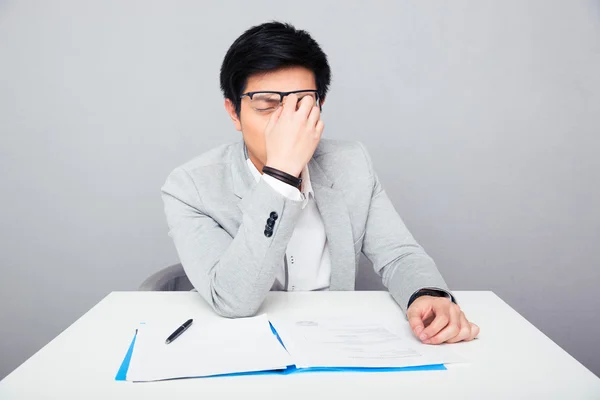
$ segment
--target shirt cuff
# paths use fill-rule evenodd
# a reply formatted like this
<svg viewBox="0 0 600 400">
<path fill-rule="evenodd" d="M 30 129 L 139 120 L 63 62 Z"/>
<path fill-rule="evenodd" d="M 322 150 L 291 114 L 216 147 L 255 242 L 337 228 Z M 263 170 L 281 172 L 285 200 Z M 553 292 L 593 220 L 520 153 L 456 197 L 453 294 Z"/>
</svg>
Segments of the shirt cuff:
<svg viewBox="0 0 600 400">
<path fill-rule="evenodd" d="M 291 200 L 300 201 L 303 199 L 300 191 L 296 188 L 273 177 L 269 175 L 263 174 L 262 178 L 276 191 L 287 198 Z"/>
</svg>

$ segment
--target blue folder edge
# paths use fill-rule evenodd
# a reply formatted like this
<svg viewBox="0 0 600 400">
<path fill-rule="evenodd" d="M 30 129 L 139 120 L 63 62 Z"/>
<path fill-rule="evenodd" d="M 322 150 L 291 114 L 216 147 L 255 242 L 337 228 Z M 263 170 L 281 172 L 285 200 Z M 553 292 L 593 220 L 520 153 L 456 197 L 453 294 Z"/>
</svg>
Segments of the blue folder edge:
<svg viewBox="0 0 600 400">
<path fill-rule="evenodd" d="M 318 372 L 387 372 L 410 371 L 421 371 L 446 370 L 444 364 L 429 365 L 406 367 L 321 367 L 299 368 L 292 365 L 282 370 L 272 370 L 252 372 L 246 372 L 214 375 L 209 377 L 232 376 L 257 375 L 277 374 L 280 375 L 287 375 L 293 373 Z M 130 363 L 137 335 L 137 329 L 134 336 L 123 360 L 115 377 L 115 381 L 126 381 L 126 376 Z M 286 348 L 272 324 L 270 324 L 271 330 L 277 338 L 281 345 Z"/>
</svg>

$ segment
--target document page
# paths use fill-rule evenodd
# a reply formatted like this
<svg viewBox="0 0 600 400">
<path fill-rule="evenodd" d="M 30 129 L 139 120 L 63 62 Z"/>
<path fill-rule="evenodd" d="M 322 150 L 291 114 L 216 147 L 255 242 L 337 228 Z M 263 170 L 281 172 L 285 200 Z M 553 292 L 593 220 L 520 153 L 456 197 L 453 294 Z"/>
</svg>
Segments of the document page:
<svg viewBox="0 0 600 400">
<path fill-rule="evenodd" d="M 194 321 L 190 328 L 170 344 L 165 344 L 165 340 L 183 321 L 164 321 L 141 324 L 138 330 L 127 377 L 127 381 L 150 381 L 190 377 L 200 377 L 232 373 L 282 369 L 293 364 L 289 355 L 279 342 L 271 330 L 267 316 L 263 314 L 257 317 L 236 319 L 219 319 L 208 322 Z"/>
<path fill-rule="evenodd" d="M 376 321 L 360 321 L 355 318 L 351 319 L 327 319 L 321 320 L 303 319 L 295 320 L 270 318 L 273 324 L 297 367 L 301 368 L 320 367 L 402 367 L 461 362 L 466 361 L 445 346 L 430 346 L 421 344 L 405 334 L 390 330 L 383 324 Z"/>
</svg>

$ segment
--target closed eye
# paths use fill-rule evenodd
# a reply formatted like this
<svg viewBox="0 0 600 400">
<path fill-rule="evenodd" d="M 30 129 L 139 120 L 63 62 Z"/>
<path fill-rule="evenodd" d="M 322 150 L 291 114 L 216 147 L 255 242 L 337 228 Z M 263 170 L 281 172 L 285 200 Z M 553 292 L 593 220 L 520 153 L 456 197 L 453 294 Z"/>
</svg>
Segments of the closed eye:
<svg viewBox="0 0 600 400">
<path fill-rule="evenodd" d="M 277 109 L 277 107 L 269 107 L 267 108 L 255 108 L 256 111 L 261 112 L 271 112 Z"/>
</svg>

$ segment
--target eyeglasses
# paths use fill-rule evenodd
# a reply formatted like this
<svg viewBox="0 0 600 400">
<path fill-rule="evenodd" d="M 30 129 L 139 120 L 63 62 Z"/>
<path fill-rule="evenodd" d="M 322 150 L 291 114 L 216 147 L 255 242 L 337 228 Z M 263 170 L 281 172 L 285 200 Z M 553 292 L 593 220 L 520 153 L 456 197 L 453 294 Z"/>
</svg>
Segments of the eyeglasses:
<svg viewBox="0 0 600 400">
<path fill-rule="evenodd" d="M 286 92 L 266 91 L 248 92 L 241 95 L 240 98 L 249 97 L 251 107 L 260 112 L 270 112 L 275 110 L 282 104 L 285 97 L 291 94 L 297 94 L 299 101 L 306 96 L 312 96 L 315 105 L 320 107 L 318 90 L 299 90 L 297 91 Z"/>
</svg>

